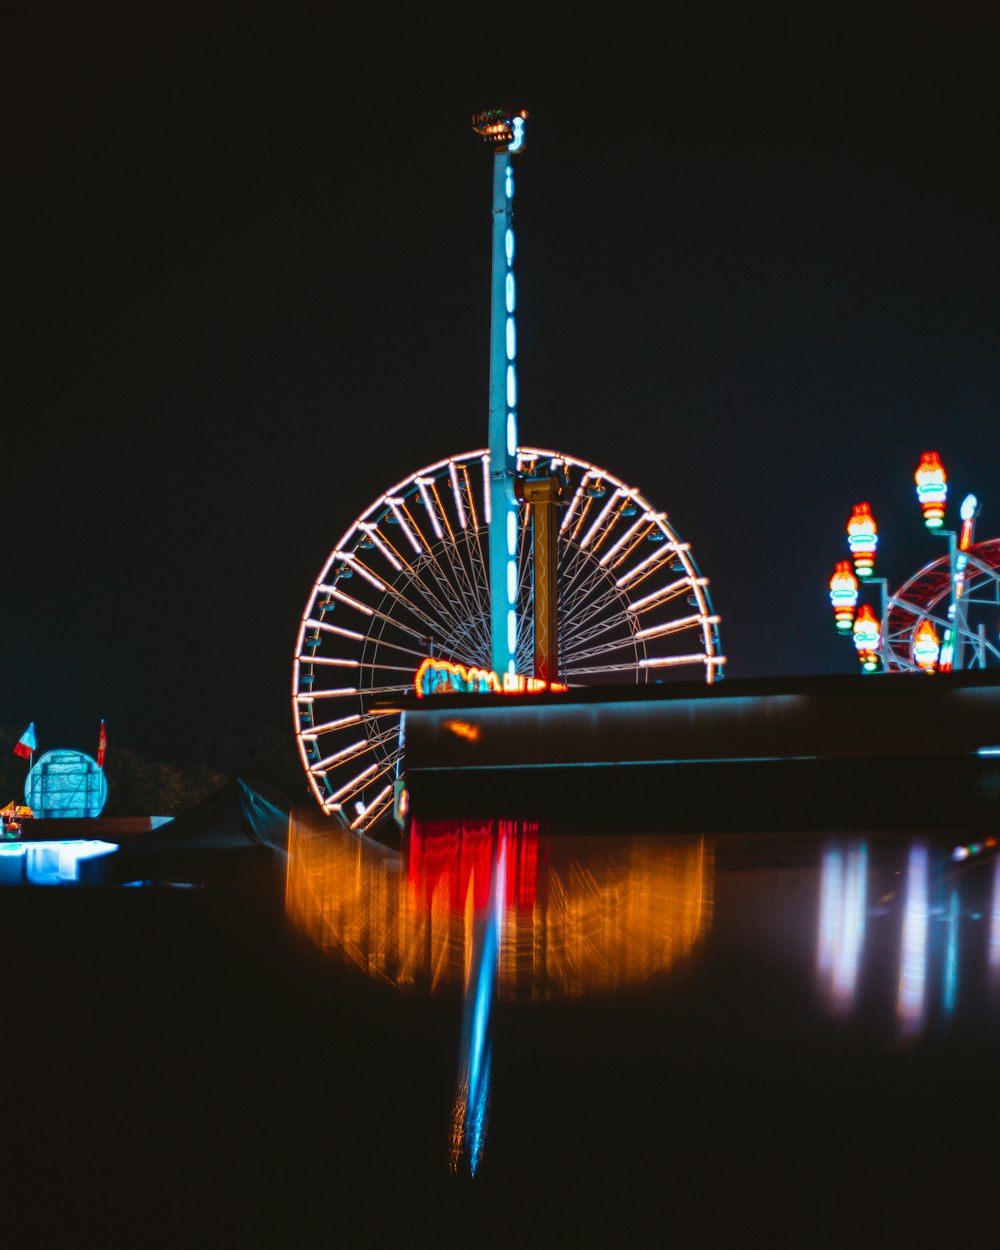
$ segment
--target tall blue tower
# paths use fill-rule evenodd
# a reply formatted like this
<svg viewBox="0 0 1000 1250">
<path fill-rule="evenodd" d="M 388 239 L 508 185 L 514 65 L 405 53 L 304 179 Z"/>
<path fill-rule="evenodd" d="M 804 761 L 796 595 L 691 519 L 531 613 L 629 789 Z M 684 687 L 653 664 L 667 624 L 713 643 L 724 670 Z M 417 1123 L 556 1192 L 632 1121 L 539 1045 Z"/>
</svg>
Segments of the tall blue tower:
<svg viewBox="0 0 1000 1250">
<path fill-rule="evenodd" d="M 517 599 L 518 583 L 518 505 L 515 493 L 518 448 L 514 253 L 513 211 L 514 177 L 511 157 L 523 150 L 526 109 L 500 108 L 473 115 L 472 128 L 493 146 L 490 369 L 489 388 L 489 422 L 490 486 L 488 500 L 492 669 L 499 674 L 515 672 L 518 637 Z"/>
</svg>

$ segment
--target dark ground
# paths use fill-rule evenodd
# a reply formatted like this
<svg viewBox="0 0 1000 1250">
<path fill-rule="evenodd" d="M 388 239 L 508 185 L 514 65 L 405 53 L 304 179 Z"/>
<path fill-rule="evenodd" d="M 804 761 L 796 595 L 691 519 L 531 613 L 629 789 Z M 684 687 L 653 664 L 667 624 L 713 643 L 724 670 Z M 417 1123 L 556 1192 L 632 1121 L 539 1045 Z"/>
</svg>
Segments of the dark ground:
<svg viewBox="0 0 1000 1250">
<path fill-rule="evenodd" d="M 987 1210 L 996 1164 L 995 1034 L 974 1030 L 902 1055 L 871 1047 L 860 1031 L 819 1029 L 813 1014 L 789 1010 L 779 973 L 754 951 L 738 951 L 656 987 L 559 1003 L 502 1005 L 495 1014 L 493 1112 L 483 1166 L 473 1182 L 448 1175 L 447 1143 L 460 1025 L 460 1002 L 401 994 L 323 956 L 288 928 L 283 915 L 281 874 L 266 858 L 242 864 L 239 880 L 198 889 L 7 889 L 0 898 L 0 939 L 7 954 L 4 994 L 8 1059 L 0 1109 L 4 1148 L 6 1244 L 19 1247 L 99 1246 L 273 1247 L 342 1246 L 923 1246 L 970 1234 L 975 1209 Z"/>
</svg>

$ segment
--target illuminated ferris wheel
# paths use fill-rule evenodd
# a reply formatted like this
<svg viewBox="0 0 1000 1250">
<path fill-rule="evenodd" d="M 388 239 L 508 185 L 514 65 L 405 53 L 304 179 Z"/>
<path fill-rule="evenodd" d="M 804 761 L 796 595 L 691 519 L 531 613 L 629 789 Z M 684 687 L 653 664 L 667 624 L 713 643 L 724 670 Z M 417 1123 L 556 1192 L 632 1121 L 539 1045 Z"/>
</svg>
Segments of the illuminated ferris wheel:
<svg viewBox="0 0 1000 1250">
<path fill-rule="evenodd" d="M 413 474 L 383 494 L 349 526 L 329 556 L 312 589 L 297 634 L 293 678 L 297 741 L 309 784 L 324 811 L 341 815 L 353 828 L 367 829 L 391 808 L 399 754 L 399 715 L 374 706 L 378 698 L 413 691 L 415 671 L 428 656 L 483 670 L 491 670 L 491 591 L 488 562 L 490 517 L 490 453 L 482 450 L 444 459 Z M 706 578 L 700 574 L 689 546 L 639 492 L 604 469 L 559 452 L 519 448 L 516 461 L 522 478 L 539 471 L 561 475 L 562 495 L 557 535 L 558 677 L 568 685 L 657 682 L 670 675 L 713 682 L 721 675 L 724 660 Z M 519 623 L 514 663 L 519 674 L 532 673 L 532 503 L 519 500 L 514 540 L 516 581 L 509 589 Z"/>
<path fill-rule="evenodd" d="M 895 592 L 889 593 L 886 580 L 873 574 L 879 532 L 869 503 L 856 504 L 846 529 L 852 560 L 839 562 L 829 587 L 838 630 L 853 637 L 863 673 L 921 671 L 933 673 L 1000 665 L 1000 538 L 975 542 L 975 525 L 981 506 L 975 495 L 966 495 L 959 509 L 961 525 L 955 530 L 946 525 L 947 475 L 937 452 L 924 453 L 914 475 L 927 531 L 948 541 L 948 552 L 923 566 Z M 871 585 L 880 591 L 880 610 L 877 614 L 871 601 L 859 605 L 860 589 Z"/>
</svg>

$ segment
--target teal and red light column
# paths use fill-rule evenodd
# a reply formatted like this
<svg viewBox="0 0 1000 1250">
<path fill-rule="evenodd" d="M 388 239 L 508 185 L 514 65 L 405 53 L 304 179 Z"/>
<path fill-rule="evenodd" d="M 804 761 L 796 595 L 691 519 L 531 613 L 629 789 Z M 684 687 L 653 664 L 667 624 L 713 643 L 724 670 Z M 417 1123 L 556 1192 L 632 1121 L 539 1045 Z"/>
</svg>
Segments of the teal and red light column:
<svg viewBox="0 0 1000 1250">
<path fill-rule="evenodd" d="M 511 157 L 523 149 L 526 111 L 508 108 L 485 111 L 472 117 L 473 129 L 494 146 L 492 216 L 490 373 L 489 388 L 489 429 L 490 483 L 488 502 L 491 621 L 491 664 L 497 674 L 515 673 L 518 638 L 518 503 L 515 492 L 517 469 L 517 394 L 513 209 L 514 179 Z"/>
</svg>

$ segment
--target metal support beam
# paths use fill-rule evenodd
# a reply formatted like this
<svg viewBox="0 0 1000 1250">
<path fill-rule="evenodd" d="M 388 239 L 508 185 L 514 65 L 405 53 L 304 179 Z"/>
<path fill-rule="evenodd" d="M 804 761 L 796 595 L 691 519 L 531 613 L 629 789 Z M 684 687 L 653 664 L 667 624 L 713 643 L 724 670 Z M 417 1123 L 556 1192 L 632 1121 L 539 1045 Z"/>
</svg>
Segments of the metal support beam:
<svg viewBox="0 0 1000 1250">
<path fill-rule="evenodd" d="M 555 472 L 548 472 L 524 480 L 522 484 L 524 498 L 532 507 L 533 617 L 534 641 L 534 676 L 548 682 L 559 681 L 558 630 L 558 559 L 559 505 L 562 495 L 562 482 Z"/>
</svg>

